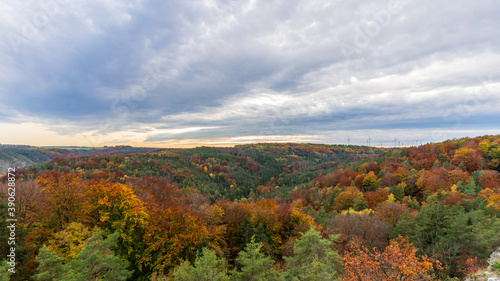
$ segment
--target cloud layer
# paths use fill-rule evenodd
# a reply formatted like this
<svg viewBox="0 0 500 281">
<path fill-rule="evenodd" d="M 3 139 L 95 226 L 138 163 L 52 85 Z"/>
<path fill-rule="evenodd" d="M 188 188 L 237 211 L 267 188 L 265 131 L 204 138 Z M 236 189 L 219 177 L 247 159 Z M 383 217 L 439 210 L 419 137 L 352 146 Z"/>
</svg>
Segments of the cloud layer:
<svg viewBox="0 0 500 281">
<path fill-rule="evenodd" d="M 446 138 L 498 133 L 500 75 L 500 39 L 497 35 L 500 19 L 497 15 L 500 5 L 493 0 L 474 3 L 463 1 L 420 1 L 402 0 L 380 1 L 272 1 L 250 0 L 139 1 L 68 1 L 45 0 L 0 4 L 0 29 L 5 38 L 0 43 L 0 119 L 0 125 L 22 131 L 23 139 L 1 133 L 0 143 L 105 145 L 114 143 L 153 146 L 231 145 L 238 143 L 265 141 L 289 141 L 335 143 L 365 143 L 369 137 L 373 144 L 394 145 L 394 137 L 408 144 L 442 140 Z M 32 131 L 33 123 L 44 129 L 43 137 Z"/>
</svg>

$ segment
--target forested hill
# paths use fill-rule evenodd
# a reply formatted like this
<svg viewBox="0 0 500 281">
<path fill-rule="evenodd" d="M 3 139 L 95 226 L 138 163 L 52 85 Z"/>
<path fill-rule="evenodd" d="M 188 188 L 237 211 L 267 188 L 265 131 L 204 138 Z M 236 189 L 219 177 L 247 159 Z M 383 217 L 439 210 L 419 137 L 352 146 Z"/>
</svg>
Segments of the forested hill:
<svg viewBox="0 0 500 281">
<path fill-rule="evenodd" d="M 17 167 L 21 168 L 47 162 L 55 158 L 60 158 L 83 155 L 106 155 L 124 153 L 142 153 L 157 150 L 159 149 L 141 148 L 137 148 L 128 146 L 106 147 L 99 147 L 95 148 L 85 147 L 39 147 L 23 145 L 0 145 L 0 174 L 5 173 L 9 167 Z"/>
<path fill-rule="evenodd" d="M 243 145 L 230 148 L 201 147 L 192 149 L 166 149 L 142 153 L 57 157 L 48 162 L 16 171 L 17 229 L 16 243 L 19 274 L 13 275 L 12 280 L 33 280 L 42 276 L 63 276 L 75 273 L 103 278 L 107 275 L 91 275 L 89 251 L 101 249 L 106 255 L 92 255 L 110 265 L 122 279 L 147 280 L 193 280 L 209 272 L 216 273 L 218 280 L 250 280 L 245 275 L 250 271 L 263 280 L 456 280 L 472 274 L 499 278 L 500 260 L 483 274 L 488 258 L 500 245 L 500 135 L 457 139 L 414 147 L 399 148 L 306 144 L 263 144 Z M 6 226 L 0 224 L 0 255 L 8 253 Z M 0 180 L 0 191 L 6 194 L 12 180 L 4 176 Z M 6 223 L 7 203 L 0 202 L 0 223 Z M 253 263 L 261 265 L 258 269 L 250 268 Z"/>
<path fill-rule="evenodd" d="M 277 186 L 288 187 L 280 190 L 281 196 L 297 185 L 307 183 L 317 176 L 335 170 L 341 164 L 348 164 L 359 160 L 372 158 L 391 149 L 359 146 L 327 145 L 317 144 L 290 144 L 265 144 L 243 145 L 230 148 L 201 147 L 190 149 L 167 149 L 150 153 L 118 154 L 99 156 L 71 156 L 63 158 L 59 157 L 53 160 L 37 166 L 20 171 L 25 175 L 37 175 L 45 171 L 77 172 L 85 178 L 90 179 L 105 179 L 116 182 L 131 184 L 141 181 L 146 181 L 152 177 L 183 188 L 191 187 L 206 195 L 213 201 L 224 198 L 229 199 L 238 199 L 249 196 L 254 197 L 263 190 L 267 192 L 273 189 Z"/>
<path fill-rule="evenodd" d="M 38 149 L 34 149 L 28 146 L 0 146 L 0 173 L 5 173 L 9 167 L 24 167 L 45 162 L 50 161 L 52 158 L 43 153 Z"/>
</svg>

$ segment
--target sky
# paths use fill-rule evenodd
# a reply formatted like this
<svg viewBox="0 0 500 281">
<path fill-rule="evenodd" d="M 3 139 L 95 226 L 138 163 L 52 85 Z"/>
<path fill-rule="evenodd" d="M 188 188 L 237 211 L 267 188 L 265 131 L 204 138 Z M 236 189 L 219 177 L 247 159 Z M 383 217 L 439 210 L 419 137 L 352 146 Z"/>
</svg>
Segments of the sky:
<svg viewBox="0 0 500 281">
<path fill-rule="evenodd" d="M 0 5 L 0 144 L 104 146 L 121 145 L 158 147 L 232 146 L 236 144 L 264 142 L 295 142 L 389 146 L 419 144 L 469 136 L 500 134 L 500 35 L 499 1 L 475 1 L 388 0 L 383 1 L 287 0 L 193 0 L 189 1 L 161 0 L 142 1 L 86 0 L 30 0 L 26 1 L 3 1 Z"/>
</svg>

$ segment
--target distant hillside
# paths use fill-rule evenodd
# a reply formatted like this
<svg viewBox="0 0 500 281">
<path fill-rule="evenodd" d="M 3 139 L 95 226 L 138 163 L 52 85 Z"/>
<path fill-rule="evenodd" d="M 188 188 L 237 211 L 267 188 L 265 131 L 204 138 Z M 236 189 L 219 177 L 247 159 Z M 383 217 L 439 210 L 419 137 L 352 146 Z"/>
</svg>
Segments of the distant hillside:
<svg viewBox="0 0 500 281">
<path fill-rule="evenodd" d="M 0 173 L 5 173 L 9 167 L 24 167 L 33 165 L 49 161 L 53 158 L 43 153 L 40 149 L 32 147 L 20 146 L 0 146 Z"/>
<path fill-rule="evenodd" d="M 84 155 L 54 159 L 44 164 L 32 167 L 23 174 L 40 174 L 46 171 L 80 172 L 88 179 L 104 178 L 121 183 L 134 183 L 142 180 L 146 182 L 150 181 L 152 177 L 159 178 L 182 188 L 196 188 L 203 194 L 208 196 L 213 202 L 222 198 L 237 199 L 261 193 L 260 189 L 269 190 L 278 185 L 284 187 L 274 192 L 285 194 L 291 192 L 296 185 L 306 184 L 319 175 L 335 170 L 341 165 L 351 165 L 354 161 L 371 159 L 393 149 L 360 146 L 286 143 L 284 144 L 266 143 L 262 144 L 240 145 L 234 147 L 221 148 L 211 147 L 201 147 L 189 149 L 167 149 L 149 153 L 140 153 L 130 148 L 123 150 L 131 154 L 113 155 L 115 151 L 111 149 L 101 149 L 88 152 Z"/>
<path fill-rule="evenodd" d="M 154 148 L 141 148 L 126 146 L 96 148 L 82 147 L 39 147 L 20 145 L 0 145 L 0 174 L 5 173 L 9 167 L 13 167 L 22 168 L 44 163 L 56 158 L 61 158 L 86 155 L 95 155 L 100 156 L 116 154 L 143 153 L 158 150 Z"/>
</svg>

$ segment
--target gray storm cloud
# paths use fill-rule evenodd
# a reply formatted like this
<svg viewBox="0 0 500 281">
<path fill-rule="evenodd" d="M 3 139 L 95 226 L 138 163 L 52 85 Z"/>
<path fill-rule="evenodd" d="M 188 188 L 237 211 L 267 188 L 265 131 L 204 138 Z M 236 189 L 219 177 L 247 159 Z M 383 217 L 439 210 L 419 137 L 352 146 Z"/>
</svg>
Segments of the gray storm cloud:
<svg viewBox="0 0 500 281">
<path fill-rule="evenodd" d="M 494 1 L 377 1 L 268 1 L 244 0 L 175 1 L 54 1 L 0 3 L 0 29 L 5 36 L 0 44 L 1 63 L 0 68 L 0 116 L 5 115 L 4 122 L 42 122 L 61 135 L 95 129 L 101 134 L 142 131 L 146 142 L 190 139 L 253 138 L 259 140 L 266 136 L 302 136 L 296 140 L 314 140 L 320 142 L 343 142 L 346 135 L 358 136 L 360 142 L 368 134 L 379 134 L 381 141 L 392 142 L 393 135 L 422 138 L 432 142 L 436 138 L 488 133 L 498 128 L 500 41 L 497 35 L 500 19 L 495 12 L 500 5 Z"/>
</svg>

